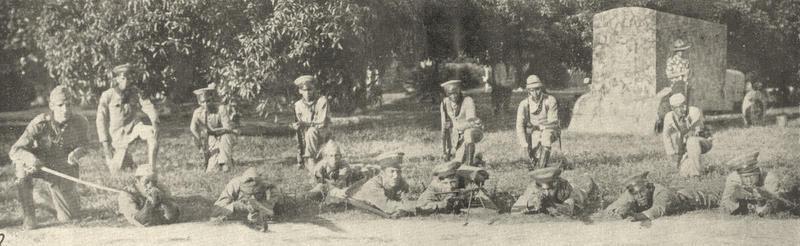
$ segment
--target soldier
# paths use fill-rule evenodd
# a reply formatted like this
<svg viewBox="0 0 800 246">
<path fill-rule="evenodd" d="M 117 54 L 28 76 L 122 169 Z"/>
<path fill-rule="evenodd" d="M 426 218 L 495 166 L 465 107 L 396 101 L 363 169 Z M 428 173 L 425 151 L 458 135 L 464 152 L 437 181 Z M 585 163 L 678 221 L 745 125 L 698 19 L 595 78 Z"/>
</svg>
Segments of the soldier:
<svg viewBox="0 0 800 246">
<path fill-rule="evenodd" d="M 221 170 L 227 172 L 234 163 L 233 156 L 233 149 L 235 142 L 236 135 L 240 134 L 232 108 L 225 105 L 217 105 L 215 96 L 214 95 L 215 91 L 211 88 L 203 88 L 194 91 L 198 101 L 199 106 L 194 112 L 191 120 L 190 129 L 196 145 L 200 149 L 204 159 L 204 167 L 207 172 L 215 172 Z"/>
<path fill-rule="evenodd" d="M 126 187 L 124 193 L 120 194 L 119 199 L 119 205 L 120 211 L 131 224 L 139 226 L 147 226 L 169 224 L 177 222 L 180 215 L 180 211 L 178 207 L 171 198 L 171 194 L 167 190 L 157 183 L 157 179 L 150 165 L 140 165 L 135 172 L 135 180 L 133 184 Z"/>
<path fill-rule="evenodd" d="M 320 150 L 319 154 L 321 155 L 320 160 L 314 170 L 315 187 L 307 193 L 307 197 L 313 200 L 324 200 L 328 196 L 328 192 L 332 189 L 340 189 L 348 187 L 359 180 L 361 175 L 355 169 L 351 169 L 348 164 L 343 161 L 339 145 L 336 141 L 331 140 L 324 145 Z"/>
<path fill-rule="evenodd" d="M 30 122 L 21 136 L 12 146 L 8 155 L 15 166 L 16 172 L 18 197 L 23 213 L 23 229 L 28 230 L 37 228 L 33 195 L 33 178 L 40 179 L 48 184 L 49 193 L 51 201 L 42 201 L 54 210 L 59 221 L 66 222 L 76 218 L 80 208 L 79 197 L 74 183 L 65 179 L 39 171 L 43 166 L 74 177 L 79 177 L 79 158 L 83 157 L 87 152 L 85 148 L 88 142 L 88 122 L 86 118 L 74 112 L 68 89 L 63 86 L 57 86 L 51 92 L 49 98 L 49 112 L 39 114 Z"/>
<path fill-rule="evenodd" d="M 474 103 L 471 97 L 462 95 L 462 82 L 459 80 L 450 80 L 441 85 L 444 89 L 447 97 L 443 99 L 440 105 L 441 124 L 443 135 L 443 144 L 444 160 L 448 161 L 454 156 L 459 162 L 474 166 L 476 149 L 475 144 L 482 139 L 482 126 L 480 120 L 477 118 Z M 452 149 L 456 149 L 454 154 Z"/>
<path fill-rule="evenodd" d="M 762 216 L 784 210 L 789 209 L 790 205 L 797 205 L 783 198 L 780 190 L 779 178 L 772 172 L 763 171 L 757 165 L 759 152 L 752 152 L 729 160 L 726 164 L 732 167 L 736 171 L 730 173 L 726 180 L 725 187 L 723 192 L 721 206 L 727 213 L 739 215 L 746 214 L 755 214 Z"/>
<path fill-rule="evenodd" d="M 751 84 L 749 82 L 748 85 L 749 89 L 745 95 L 742 102 L 741 111 L 745 126 L 758 125 L 763 124 L 764 116 L 766 112 L 766 101 L 767 97 L 762 90 L 762 85 L 759 81 Z"/>
<path fill-rule="evenodd" d="M 271 195 L 271 191 L 275 186 L 266 183 L 256 169 L 252 167 L 246 170 L 241 176 L 233 178 L 226 186 L 217 200 L 214 204 L 217 208 L 218 212 L 212 216 L 212 220 L 242 220 L 249 226 L 262 231 L 267 231 L 268 227 L 267 223 L 275 215 L 274 208 L 276 201 Z"/>
<path fill-rule="evenodd" d="M 303 98 L 294 103 L 297 122 L 291 125 L 292 129 L 297 131 L 297 137 L 299 151 L 298 158 L 298 164 L 301 170 L 304 166 L 310 173 L 314 166 L 314 158 L 317 154 L 319 147 L 327 141 L 328 135 L 328 126 L 330 123 L 329 110 L 327 98 L 323 96 L 319 96 L 316 86 L 317 81 L 315 77 L 310 75 L 304 75 L 297 78 L 294 82 L 298 89 Z"/>
<path fill-rule="evenodd" d="M 157 173 L 158 133 L 158 126 L 159 120 L 157 111 L 149 99 L 143 97 L 139 89 L 132 85 L 133 78 L 130 72 L 132 68 L 130 64 L 125 64 L 116 67 L 112 70 L 115 76 L 116 85 L 103 92 L 98 103 L 96 123 L 99 140 L 102 144 L 106 163 L 111 172 L 115 173 L 123 168 L 133 168 L 133 162 L 127 150 L 130 143 L 140 138 L 146 141 L 148 146 L 148 163 L 152 165 Z M 137 115 L 140 112 L 146 113 L 150 121 L 150 125 L 141 122 Z"/>
<path fill-rule="evenodd" d="M 652 220 L 665 215 L 670 215 L 700 209 L 713 208 L 719 205 L 719 196 L 701 191 L 695 191 L 684 189 L 676 191 L 672 189 L 659 184 L 652 183 L 647 180 L 648 171 L 644 173 L 630 177 L 624 181 L 626 191 L 621 194 L 618 199 L 606 208 L 605 212 L 610 215 L 619 217 L 623 219 L 629 218 L 633 222 L 643 222 Z"/>
<path fill-rule="evenodd" d="M 459 175 L 459 167 L 466 166 L 456 161 L 450 161 L 450 162 L 439 165 L 434 169 L 433 175 L 433 179 L 426 189 L 417 200 L 416 211 L 419 214 L 446 213 L 459 214 L 462 208 L 467 208 L 473 205 L 477 205 L 490 210 L 497 210 L 496 206 L 485 191 L 480 186 L 474 185 L 468 189 L 469 178 Z"/>
<path fill-rule="evenodd" d="M 570 182 L 565 179 L 560 177 L 562 170 L 556 167 L 548 167 L 535 170 L 531 172 L 534 182 L 528 186 L 526 190 L 514 204 L 511 209 L 511 212 L 527 214 L 534 214 L 538 213 L 547 214 L 555 216 L 575 216 L 584 212 L 587 207 L 590 193 L 593 194 L 597 188 L 593 181 L 590 178 L 590 185 L 588 189 L 580 189 L 573 186 Z"/>
<path fill-rule="evenodd" d="M 684 51 L 692 47 L 681 39 L 676 39 L 673 43 L 672 49 L 674 53 L 671 57 L 668 58 L 665 72 L 666 77 L 671 83 L 671 88 L 674 93 L 687 93 L 688 82 L 691 71 L 688 60 L 683 55 Z"/>
<path fill-rule="evenodd" d="M 664 129 L 662 133 L 662 140 L 667 154 L 672 156 L 674 163 L 676 163 L 679 169 L 679 174 L 684 177 L 700 176 L 705 170 L 701 159 L 701 155 L 706 153 L 712 149 L 712 139 L 709 132 L 705 127 L 703 113 L 701 109 L 686 104 L 686 97 L 682 94 L 678 93 L 671 96 L 669 100 L 672 110 L 665 115 Z"/>
<path fill-rule="evenodd" d="M 517 112 L 516 125 L 516 131 L 518 143 L 530 161 L 529 169 L 533 169 L 537 167 L 548 167 L 552 145 L 560 136 L 558 113 L 558 108 L 556 98 L 544 92 L 544 85 L 537 75 L 530 75 L 526 81 L 526 88 L 528 92 L 528 97 L 520 102 Z"/>
<path fill-rule="evenodd" d="M 402 176 L 401 165 L 404 153 L 399 152 L 381 154 L 377 159 L 378 163 L 382 168 L 381 173 L 371 178 L 354 185 L 347 190 L 345 196 L 350 199 L 358 203 L 363 203 L 372 208 L 378 210 L 387 217 L 395 218 L 409 216 L 413 214 L 413 208 L 409 208 L 408 203 L 404 196 L 409 190 L 409 186 L 406 181 Z M 369 207 L 365 209 L 371 210 Z"/>
</svg>

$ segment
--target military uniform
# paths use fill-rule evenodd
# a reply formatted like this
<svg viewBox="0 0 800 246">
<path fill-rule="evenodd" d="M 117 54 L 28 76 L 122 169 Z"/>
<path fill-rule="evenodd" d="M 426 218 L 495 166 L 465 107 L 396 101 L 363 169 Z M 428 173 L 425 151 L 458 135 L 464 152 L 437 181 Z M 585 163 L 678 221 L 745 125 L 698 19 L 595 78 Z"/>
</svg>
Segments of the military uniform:
<svg viewBox="0 0 800 246">
<path fill-rule="evenodd" d="M 633 221 L 652 220 L 662 216 L 669 215 L 695 210 L 713 208 L 719 205 L 719 195 L 705 192 L 686 189 L 676 191 L 663 185 L 651 183 L 646 180 L 647 172 L 630 178 L 624 182 L 629 188 L 629 190 L 620 194 L 616 201 L 609 205 L 605 210 L 607 214 L 624 218 L 633 217 Z M 641 188 L 646 200 L 637 200 L 630 190 L 635 186 Z"/>
<path fill-rule="evenodd" d="M 680 88 L 687 85 L 690 73 L 690 66 L 688 60 L 682 56 L 678 56 L 677 54 L 668 58 L 666 64 L 665 74 L 667 78 L 671 83 L 673 93 L 674 92 L 682 92 L 684 88 Z M 686 43 L 680 39 L 676 39 L 673 44 L 673 51 L 676 52 L 686 50 L 692 46 Z"/>
<path fill-rule="evenodd" d="M 18 182 L 18 197 L 23 210 L 24 226 L 32 230 L 35 226 L 35 211 L 33 195 L 33 179 L 37 178 L 47 183 L 51 201 L 46 201 L 56 212 L 56 216 L 59 221 L 68 221 L 76 217 L 80 207 L 79 197 L 74 183 L 65 179 L 39 171 L 39 167 L 43 166 L 74 177 L 79 177 L 79 164 L 73 160 L 69 160 L 70 155 L 74 155 L 88 144 L 88 120 L 80 114 L 73 114 L 61 123 L 57 122 L 52 112 L 39 114 L 29 123 L 22 135 L 12 146 L 8 155 L 15 165 Z M 66 102 L 69 98 L 67 90 L 64 86 L 58 86 L 51 92 L 50 103 Z"/>
<path fill-rule="evenodd" d="M 378 209 L 387 214 L 407 213 L 413 210 L 412 206 L 404 199 L 404 195 L 409 192 L 409 186 L 405 179 L 400 176 L 392 187 L 385 183 L 387 173 L 386 168 L 393 168 L 400 169 L 400 164 L 402 160 L 403 153 L 389 153 L 378 156 L 378 161 L 384 171 L 370 179 L 366 179 L 355 184 L 346 190 L 346 196 L 351 199 L 363 202 Z"/>
<path fill-rule="evenodd" d="M 732 159 L 726 163 L 736 169 L 735 171 L 730 173 L 726 179 L 721 205 L 726 212 L 733 214 L 757 214 L 761 216 L 787 209 L 786 199 L 781 198 L 783 194 L 779 191 L 779 180 L 774 173 L 765 171 L 756 166 L 759 152 L 753 152 Z M 752 185 L 748 185 L 743 182 L 743 176 L 752 176 L 756 180 Z"/>
<path fill-rule="evenodd" d="M 205 141 L 205 146 L 199 146 L 207 159 L 206 168 L 206 172 L 213 172 L 221 169 L 226 170 L 234 165 L 233 154 L 233 150 L 236 140 L 236 135 L 239 127 L 235 119 L 235 114 L 232 107 L 228 105 L 210 105 L 214 110 L 210 111 L 201 106 L 194 110 L 190 125 L 190 129 L 196 140 L 200 140 L 199 144 Z M 204 101 L 213 99 L 213 90 L 207 89 L 201 89 L 194 91 L 198 99 Z"/>
<path fill-rule="evenodd" d="M 217 209 L 216 213 L 212 215 L 212 219 L 235 220 L 242 220 L 254 226 L 264 227 L 260 230 L 266 230 L 266 221 L 270 220 L 275 214 L 274 209 L 277 200 L 271 196 L 271 190 L 273 186 L 264 182 L 256 169 L 251 167 L 245 171 L 242 175 L 234 178 L 227 184 L 217 200 L 214 204 Z"/>
<path fill-rule="evenodd" d="M 332 140 L 325 144 L 320 151 L 321 159 L 316 165 L 313 173 L 315 185 L 307 194 L 306 196 L 314 200 L 321 200 L 329 202 L 326 198 L 330 197 L 329 192 L 335 189 L 342 189 L 348 187 L 361 179 L 362 175 L 359 173 L 360 169 L 351 169 L 348 164 L 340 160 L 341 152 L 337 142 Z"/>
<path fill-rule="evenodd" d="M 132 184 L 125 187 L 126 193 L 119 195 L 119 205 L 120 211 L 130 223 L 140 226 L 148 226 L 174 223 L 178 221 L 180 214 L 180 210 L 171 197 L 170 192 L 159 184 L 155 184 L 149 188 L 139 179 L 156 179 L 151 169 L 151 165 L 142 165 L 138 167 L 135 175 L 137 180 Z"/>
<path fill-rule="evenodd" d="M 664 128 L 662 135 L 662 139 L 667 155 L 672 155 L 677 157 L 679 161 L 679 174 L 684 177 L 699 176 L 704 172 L 705 168 L 701 159 L 701 155 L 706 153 L 711 150 L 713 143 L 712 138 L 707 135 L 704 124 L 704 119 L 702 110 L 696 107 L 686 106 L 689 109 L 685 117 L 680 118 L 672 111 L 667 113 L 665 117 Z M 685 97 L 681 94 L 676 94 L 670 97 L 670 104 L 674 106 L 685 106 Z"/>
<path fill-rule="evenodd" d="M 520 102 L 517 112 L 516 123 L 516 132 L 518 144 L 525 146 L 526 151 L 525 155 L 532 160 L 534 165 L 548 164 L 551 146 L 559 137 L 560 131 L 557 101 L 553 96 L 543 93 L 539 100 L 534 100 L 530 95 Z M 542 88 L 543 90 L 544 85 L 536 75 L 528 76 L 526 88 L 531 89 Z M 536 152 L 541 152 L 537 157 Z"/>
<path fill-rule="evenodd" d="M 528 186 L 525 191 L 511 207 L 511 212 L 518 213 L 531 214 L 540 213 L 554 215 L 574 216 L 583 213 L 584 209 L 587 208 L 590 193 L 596 192 L 596 186 L 591 180 L 591 186 L 587 189 L 580 189 L 575 187 L 568 181 L 560 177 L 561 169 L 554 167 L 548 167 L 532 171 L 531 174 L 535 182 Z"/>
<path fill-rule="evenodd" d="M 125 168 L 133 168 L 133 162 L 127 150 L 130 143 L 140 138 L 148 142 L 149 150 L 148 163 L 156 165 L 157 146 L 156 125 L 158 121 L 158 114 L 152 102 L 141 94 L 138 88 L 130 86 L 124 90 L 114 87 L 103 92 L 98 102 L 96 122 L 98 136 L 101 143 L 109 142 L 113 148 L 112 156 L 106 156 L 106 162 L 110 171 L 115 172 Z M 151 125 L 147 125 L 140 121 L 138 114 L 140 112 L 146 114 L 151 121 Z M 129 69 L 127 65 L 121 65 L 114 69 L 115 73 L 125 73 Z"/>
<path fill-rule="evenodd" d="M 476 152 L 475 144 L 482 139 L 482 128 L 480 121 L 477 117 L 474 103 L 472 98 L 467 96 L 463 96 L 460 102 L 456 102 L 447 97 L 443 99 L 440 105 L 441 124 L 442 130 L 449 133 L 449 139 L 443 139 L 447 142 L 444 148 L 445 159 L 448 161 L 453 154 L 456 160 L 470 165 L 474 165 L 474 156 Z M 461 80 L 452 80 L 441 84 L 448 95 L 454 93 L 461 93 Z M 455 153 L 452 153 L 452 149 L 455 149 Z"/>
<path fill-rule="evenodd" d="M 416 204 L 416 212 L 419 214 L 446 213 L 452 213 L 456 214 L 460 213 L 462 208 L 466 208 L 470 206 L 475 206 L 497 211 L 497 207 L 486 192 L 481 187 L 470 181 L 470 175 L 462 176 L 463 174 L 472 173 L 477 173 L 468 169 L 459 173 L 459 168 L 468 165 L 463 165 L 456 161 L 451 161 L 440 165 L 435 168 L 433 173 L 434 177 L 423 193 L 419 197 Z"/>
<path fill-rule="evenodd" d="M 317 156 L 318 150 L 328 139 L 330 134 L 328 128 L 330 124 L 329 105 L 326 96 L 319 96 L 312 101 L 307 102 L 303 99 L 296 101 L 294 105 L 295 113 L 298 124 L 297 129 L 300 133 L 302 154 L 303 161 L 313 160 L 313 158 Z M 295 79 L 295 84 L 300 90 L 311 91 L 316 90 L 316 80 L 313 76 L 305 75 Z M 313 161 L 310 165 L 306 164 L 310 172 L 313 167 Z"/>
</svg>

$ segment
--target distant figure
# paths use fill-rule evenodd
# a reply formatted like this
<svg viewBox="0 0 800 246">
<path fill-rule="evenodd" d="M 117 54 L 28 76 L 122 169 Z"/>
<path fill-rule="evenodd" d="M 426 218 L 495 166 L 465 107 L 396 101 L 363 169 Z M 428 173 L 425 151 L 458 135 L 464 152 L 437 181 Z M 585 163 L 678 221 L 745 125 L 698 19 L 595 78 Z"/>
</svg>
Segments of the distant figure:
<svg viewBox="0 0 800 246">
<path fill-rule="evenodd" d="M 696 191 L 684 189 L 676 191 L 663 185 L 650 182 L 647 178 L 648 172 L 647 172 L 627 178 L 623 183 L 625 186 L 625 192 L 621 193 L 615 202 L 608 206 L 605 210 L 607 214 L 625 219 L 629 218 L 631 222 L 643 222 L 653 220 L 662 216 L 676 214 L 695 210 L 713 208 L 719 205 L 719 197 L 718 195 L 700 191 Z"/>
<path fill-rule="evenodd" d="M 767 98 L 766 94 L 762 90 L 762 83 L 758 82 L 753 83 L 748 83 L 749 87 L 747 93 L 746 93 L 742 102 L 741 111 L 745 126 L 760 125 L 764 124 L 764 119 L 766 111 L 766 106 Z"/>
<path fill-rule="evenodd" d="M 556 98 L 546 93 L 542 82 L 537 75 L 530 75 L 526 81 L 526 88 L 528 95 L 518 106 L 516 121 L 516 129 L 517 141 L 520 146 L 530 161 L 529 169 L 548 166 L 551 152 L 552 144 L 560 138 L 560 128 L 558 114 L 558 107 Z"/>
<path fill-rule="evenodd" d="M 701 155 L 710 151 L 713 145 L 713 140 L 709 131 L 705 126 L 703 113 L 701 109 L 686 104 L 686 99 L 681 93 L 671 95 L 669 100 L 672 110 L 665 115 L 664 129 L 662 133 L 662 140 L 667 154 L 672 156 L 673 162 L 678 166 L 680 176 L 687 177 L 701 176 L 705 171 L 705 167 L 702 162 Z"/>
<path fill-rule="evenodd" d="M 124 64 L 116 67 L 112 70 L 115 76 L 116 85 L 103 92 L 98 102 L 96 124 L 99 140 L 102 144 L 106 163 L 111 172 L 115 173 L 124 168 L 134 168 L 132 159 L 127 150 L 128 146 L 137 139 L 142 139 L 146 141 L 148 146 L 148 162 L 157 174 L 157 165 L 159 121 L 158 113 L 150 100 L 143 96 L 139 89 L 132 85 L 134 79 L 130 73 L 133 68 L 130 64 Z M 137 114 L 140 112 L 146 114 L 150 120 L 149 125 L 141 122 Z"/>
<path fill-rule="evenodd" d="M 268 222 L 275 216 L 274 207 L 276 203 L 276 199 L 272 197 L 271 192 L 274 186 L 267 183 L 254 167 L 250 167 L 242 175 L 231 179 L 222 192 L 217 200 L 214 204 L 217 209 L 216 213 L 212 215 L 212 220 L 238 220 L 243 221 L 250 227 L 262 231 L 268 231 Z"/>
<path fill-rule="evenodd" d="M 786 191 L 788 191 L 793 187 L 782 187 L 778 177 L 779 174 L 763 170 L 757 166 L 759 152 L 753 152 L 730 159 L 726 164 L 735 170 L 727 176 L 721 202 L 722 207 L 726 212 L 737 215 L 755 214 L 759 216 L 763 216 L 774 213 L 790 209 L 793 205 L 797 209 L 797 204 L 795 204 L 784 197 Z"/>
<path fill-rule="evenodd" d="M 476 145 L 482 138 L 482 123 L 477 117 L 474 101 L 471 97 L 462 95 L 462 82 L 459 80 L 450 80 L 441 85 L 444 89 L 447 97 L 443 99 L 440 105 L 441 124 L 443 135 L 443 150 L 444 160 L 449 160 L 454 157 L 460 162 L 471 165 L 475 164 Z"/>
<path fill-rule="evenodd" d="M 324 96 L 320 96 L 317 87 L 317 80 L 314 76 L 308 75 L 303 75 L 294 80 L 294 84 L 298 87 L 298 91 L 302 98 L 294 103 L 296 119 L 297 121 L 290 126 L 297 131 L 297 140 L 299 145 L 298 164 L 301 170 L 304 166 L 310 173 L 315 165 L 314 159 L 317 155 L 319 149 L 329 138 L 328 126 L 330 125 L 330 119 L 328 99 Z"/>
<path fill-rule="evenodd" d="M 667 79 L 671 82 L 672 92 L 675 93 L 684 93 L 688 92 L 690 75 L 691 75 L 691 70 L 689 62 L 683 55 L 684 51 L 692 47 L 681 39 L 676 39 L 673 43 L 673 55 L 667 59 L 665 72 Z"/>
<path fill-rule="evenodd" d="M 42 201 L 46 206 L 54 210 L 56 218 L 62 222 L 67 222 L 78 217 L 80 206 L 79 194 L 74 182 L 43 172 L 39 169 L 46 167 L 74 177 L 79 178 L 79 159 L 87 154 L 86 148 L 89 143 L 88 131 L 89 126 L 86 118 L 75 112 L 68 89 L 64 85 L 55 87 L 50 93 L 49 100 L 49 112 L 39 114 L 31 121 L 17 141 L 12 145 L 8 155 L 15 167 L 17 182 L 18 199 L 22 208 L 23 218 L 22 230 L 31 230 L 37 227 L 33 194 L 34 190 L 33 178 L 42 180 L 49 191 L 49 199 Z"/>
<path fill-rule="evenodd" d="M 194 90 L 199 106 L 193 113 L 190 125 L 190 130 L 193 136 L 195 143 L 200 150 L 204 160 L 203 167 L 207 172 L 228 171 L 230 167 L 234 165 L 233 154 L 233 148 L 235 144 L 236 135 L 241 134 L 236 123 L 235 113 L 229 105 L 218 105 L 214 89 L 208 88 Z"/>
<path fill-rule="evenodd" d="M 157 182 L 157 178 L 150 165 L 140 165 L 135 172 L 135 181 L 125 188 L 126 193 L 120 194 L 119 199 L 119 207 L 120 211 L 131 224 L 139 226 L 148 226 L 168 224 L 174 223 L 178 221 L 180 214 L 180 210 L 171 197 L 171 194 Z"/>
<path fill-rule="evenodd" d="M 530 173 L 533 178 L 533 183 L 529 185 L 525 191 L 514 204 L 511 209 L 511 212 L 529 214 L 547 214 L 555 216 L 574 216 L 583 213 L 587 207 L 590 193 L 596 192 L 596 186 L 592 180 L 589 190 L 583 190 L 573 186 L 569 181 L 560 177 L 561 169 L 556 167 L 548 167 L 535 170 Z"/>
</svg>

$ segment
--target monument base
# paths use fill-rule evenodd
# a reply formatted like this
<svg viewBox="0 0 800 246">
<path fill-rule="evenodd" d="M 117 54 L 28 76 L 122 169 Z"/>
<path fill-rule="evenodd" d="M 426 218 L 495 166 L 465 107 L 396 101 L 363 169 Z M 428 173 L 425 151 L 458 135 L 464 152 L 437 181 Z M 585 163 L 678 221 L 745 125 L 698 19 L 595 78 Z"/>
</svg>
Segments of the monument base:
<svg viewBox="0 0 800 246">
<path fill-rule="evenodd" d="M 641 97 L 633 98 L 629 96 L 614 96 L 606 94 L 602 94 L 596 91 L 592 91 L 580 97 L 574 104 L 572 119 L 567 131 L 572 132 L 597 133 L 607 133 L 645 135 L 655 134 L 655 127 L 658 117 L 658 108 L 662 98 L 666 96 L 663 91 L 652 97 Z"/>
</svg>

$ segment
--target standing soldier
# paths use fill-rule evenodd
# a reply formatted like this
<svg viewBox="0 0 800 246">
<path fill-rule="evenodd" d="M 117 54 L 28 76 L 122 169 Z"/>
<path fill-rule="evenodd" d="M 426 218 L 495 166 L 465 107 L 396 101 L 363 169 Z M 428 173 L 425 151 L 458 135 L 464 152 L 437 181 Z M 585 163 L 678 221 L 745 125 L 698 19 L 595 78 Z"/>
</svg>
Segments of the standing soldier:
<svg viewBox="0 0 800 246">
<path fill-rule="evenodd" d="M 541 213 L 556 216 L 574 216 L 583 213 L 588 206 L 589 196 L 594 194 L 597 190 L 596 184 L 590 179 L 588 188 L 582 189 L 573 186 L 570 182 L 565 179 L 560 177 L 562 170 L 556 167 L 546 167 L 531 172 L 534 181 L 519 198 L 511 208 L 512 212 L 528 214 L 535 213 Z"/>
<path fill-rule="evenodd" d="M 745 126 L 758 125 L 763 124 L 764 117 L 766 112 L 766 101 L 767 97 L 762 90 L 762 85 L 759 81 L 751 84 L 749 82 L 748 85 L 749 89 L 745 95 L 742 102 L 741 111 Z"/>
<path fill-rule="evenodd" d="M 196 146 L 200 149 L 204 159 L 204 167 L 207 172 L 215 172 L 219 170 L 228 171 L 230 166 L 234 165 L 233 156 L 233 149 L 236 137 L 240 132 L 235 121 L 235 114 L 230 110 L 233 108 L 225 105 L 217 105 L 214 88 L 203 88 L 194 91 L 198 101 L 199 107 L 194 111 L 190 125 L 190 130 L 194 138 Z"/>
<path fill-rule="evenodd" d="M 88 142 L 88 122 L 86 118 L 79 114 L 73 112 L 73 107 L 67 87 L 57 86 L 51 91 L 49 99 L 49 112 L 40 114 L 29 123 L 22 135 L 11 148 L 9 156 L 16 167 L 18 197 L 23 213 L 23 229 L 28 230 L 37 228 L 33 195 L 33 178 L 38 178 L 49 184 L 48 187 L 52 201 L 43 201 L 56 211 L 56 216 L 59 221 L 66 222 L 75 218 L 80 208 L 79 197 L 74 183 L 65 179 L 41 172 L 39 168 L 46 167 L 74 177 L 79 177 L 79 159 L 86 154 L 85 146 Z"/>
<path fill-rule="evenodd" d="M 709 132 L 705 127 L 703 113 L 701 109 L 686 104 L 686 97 L 682 94 L 678 93 L 672 95 L 669 100 L 672 110 L 665 115 L 664 129 L 662 133 L 662 140 L 667 154 L 672 156 L 674 163 L 676 163 L 679 169 L 679 174 L 684 177 L 700 176 L 704 171 L 704 167 L 701 160 L 701 155 L 706 153 L 712 149 L 712 139 Z"/>
<path fill-rule="evenodd" d="M 119 199 L 119 205 L 120 211 L 130 223 L 139 226 L 147 226 L 169 224 L 177 222 L 180 215 L 180 211 L 177 205 L 173 201 L 169 192 L 159 184 L 151 166 L 147 165 L 140 165 L 135 172 L 135 180 L 133 184 L 126 187 L 124 194 L 120 194 Z"/>
<path fill-rule="evenodd" d="M 701 209 L 713 208 L 718 206 L 719 199 L 718 195 L 699 191 L 693 191 L 685 189 L 676 191 L 672 189 L 659 184 L 652 183 L 647 180 L 648 171 L 644 173 L 630 177 L 624 181 L 626 191 L 621 194 L 615 202 L 608 206 L 605 210 L 607 214 L 625 219 L 630 217 L 631 222 L 643 222 L 652 220 L 665 215 L 671 215 L 679 213 Z"/>
<path fill-rule="evenodd" d="M 276 203 L 276 199 L 271 196 L 271 191 L 275 186 L 266 183 L 256 169 L 252 167 L 246 170 L 241 176 L 233 178 L 225 187 L 217 200 L 214 204 L 217 208 L 219 212 L 213 215 L 211 219 L 218 220 L 241 220 L 251 227 L 263 231 L 268 231 L 268 226 L 267 222 L 274 216 L 274 207 Z"/>
<path fill-rule="evenodd" d="M 526 89 L 528 92 L 528 97 L 520 102 L 517 112 L 516 125 L 516 131 L 518 143 L 530 161 L 529 169 L 548 166 L 552 145 L 560 136 L 557 101 L 556 98 L 544 92 L 544 85 L 537 75 L 530 75 L 526 81 Z"/>
<path fill-rule="evenodd" d="M 130 143 L 140 138 L 146 141 L 148 146 L 148 163 L 152 165 L 157 173 L 158 133 L 158 126 L 159 120 L 157 111 L 149 99 L 143 97 L 139 89 L 132 85 L 134 78 L 130 72 L 132 68 L 130 64 L 125 64 L 116 67 L 112 70 L 115 76 L 116 85 L 103 92 L 98 103 L 96 123 L 99 140 L 102 144 L 106 163 L 112 173 L 115 173 L 123 168 L 133 168 L 133 161 L 127 150 Z M 146 114 L 150 121 L 150 125 L 141 122 L 137 115 L 140 111 Z"/>
<path fill-rule="evenodd" d="M 444 89 L 447 97 L 443 99 L 440 105 L 441 124 L 443 135 L 443 150 L 444 158 L 447 162 L 455 155 L 456 161 L 470 165 L 474 165 L 476 149 L 475 144 L 482 139 L 482 126 L 480 121 L 477 117 L 474 103 L 471 97 L 463 96 L 462 91 L 462 82 L 459 80 L 450 80 L 441 85 Z M 452 152 L 455 148 L 455 153 Z"/>
<path fill-rule="evenodd" d="M 406 181 L 402 176 L 401 165 L 404 153 L 399 152 L 383 154 L 377 158 L 378 164 L 383 168 L 381 173 L 350 188 L 346 192 L 345 196 L 350 199 L 351 204 L 362 209 L 371 210 L 377 209 L 385 217 L 397 218 L 412 215 L 414 210 L 410 207 L 403 197 L 409 190 L 409 186 Z M 370 207 L 358 207 L 362 204 Z"/>
<path fill-rule="evenodd" d="M 787 209 L 794 204 L 781 196 L 779 179 L 775 173 L 761 170 L 757 165 L 759 152 L 753 152 L 732 159 L 726 163 L 735 170 L 728 175 L 723 192 L 721 205 L 726 212 L 739 215 L 744 214 L 755 214 L 761 216 Z"/>
<path fill-rule="evenodd" d="M 319 96 L 316 86 L 317 81 L 315 77 L 310 75 L 304 75 L 297 78 L 294 82 L 302 98 L 295 103 L 296 122 L 290 126 L 297 131 L 298 152 L 298 164 L 301 169 L 305 167 L 310 173 L 313 169 L 318 150 L 327 140 L 329 134 L 327 128 L 330 123 L 329 108 L 327 98 L 323 96 Z"/>
</svg>

